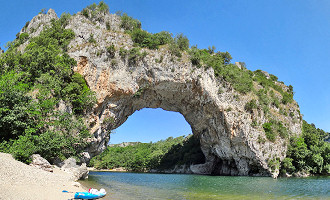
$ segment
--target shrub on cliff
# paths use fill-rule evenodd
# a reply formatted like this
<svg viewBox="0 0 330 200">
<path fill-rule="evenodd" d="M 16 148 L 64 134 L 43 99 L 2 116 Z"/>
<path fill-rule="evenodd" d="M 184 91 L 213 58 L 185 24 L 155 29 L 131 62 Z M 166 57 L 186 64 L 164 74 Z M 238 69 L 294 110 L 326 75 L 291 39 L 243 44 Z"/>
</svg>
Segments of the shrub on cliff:
<svg viewBox="0 0 330 200">
<path fill-rule="evenodd" d="M 182 55 L 181 51 L 179 47 L 175 41 L 171 41 L 169 44 L 169 52 L 173 55 L 180 58 Z"/>
<path fill-rule="evenodd" d="M 277 136 L 279 136 L 284 139 L 287 138 L 288 138 L 289 134 L 288 130 L 283 126 L 282 122 L 271 119 L 273 120 L 269 120 L 271 121 L 263 124 L 263 128 L 265 132 L 266 137 L 269 141 L 274 142 L 275 142 Z"/>
<path fill-rule="evenodd" d="M 198 49 L 197 46 L 192 46 L 189 51 L 190 57 L 192 64 L 199 68 L 203 66 L 207 69 L 211 66 L 214 70 L 214 74 L 218 77 L 222 77 L 226 81 L 230 83 L 234 88 L 237 91 L 244 94 L 250 92 L 252 89 L 252 80 L 251 75 L 249 70 L 243 69 L 238 68 L 236 65 L 230 64 L 231 56 L 228 52 L 219 52 L 213 53 L 215 48 L 211 51 L 207 49 Z"/>
<path fill-rule="evenodd" d="M 110 58 L 114 58 L 116 50 L 114 45 L 113 44 L 109 46 L 105 49 L 107 49 L 107 53 L 108 53 Z"/>
<path fill-rule="evenodd" d="M 125 13 L 121 16 L 121 22 L 120 27 L 127 31 L 133 31 L 135 29 L 141 29 L 141 23 L 140 21 L 129 16 Z"/>
<path fill-rule="evenodd" d="M 107 4 L 102 1 L 98 4 L 94 3 L 88 6 L 82 10 L 82 15 L 83 15 L 87 18 L 95 19 L 99 21 L 101 21 L 101 19 L 95 17 L 99 14 L 103 14 L 109 12 L 109 8 Z"/>
<path fill-rule="evenodd" d="M 141 47 L 145 47 L 151 49 L 157 49 L 159 45 L 159 41 L 152 35 L 154 34 L 149 33 L 146 31 L 139 29 L 134 29 L 131 34 L 131 35 L 133 42 L 137 44 Z"/>
<path fill-rule="evenodd" d="M 232 84 L 233 88 L 237 91 L 243 94 L 245 94 L 251 91 L 252 89 L 253 84 L 252 83 L 251 77 L 248 71 L 243 70 L 238 68 L 236 65 L 230 64 L 229 65 L 225 65 L 222 67 L 216 67 L 216 73 L 219 76 L 224 77 L 222 78 Z"/>
<path fill-rule="evenodd" d="M 275 80 L 276 82 L 278 78 L 270 73 L 269 78 L 260 70 L 257 70 L 253 72 L 253 80 L 260 84 L 262 87 L 263 85 L 264 90 L 268 91 L 270 87 L 279 92 L 282 96 L 282 103 L 285 104 L 289 103 L 293 101 L 293 89 L 291 85 L 291 88 L 290 86 L 288 91 L 284 91 L 282 87 L 278 84 L 275 83 Z"/>
<path fill-rule="evenodd" d="M 266 138 L 270 141 L 275 142 L 276 137 L 275 132 L 274 132 L 272 127 L 272 123 L 264 123 L 263 126 L 264 132 L 265 130 Z"/>
<path fill-rule="evenodd" d="M 174 39 L 175 43 L 177 44 L 181 51 L 187 50 L 189 47 L 189 41 L 187 37 L 181 33 L 177 35 L 176 36 Z"/>
<path fill-rule="evenodd" d="M 18 46 L 26 42 L 29 38 L 29 34 L 27 33 L 23 33 L 21 34 L 20 34 L 18 39 L 17 46 Z"/>
<path fill-rule="evenodd" d="M 251 100 L 245 104 L 245 108 L 244 106 L 245 110 L 246 110 L 250 112 L 254 111 L 253 110 L 253 109 L 257 109 L 258 107 L 257 103 L 255 99 L 253 99 Z"/>
<path fill-rule="evenodd" d="M 173 38 L 172 39 L 172 34 L 166 31 L 161 31 L 161 32 L 153 34 L 154 37 L 157 41 L 159 45 L 163 45 L 167 44 L 171 42 Z"/>
<path fill-rule="evenodd" d="M 184 51 L 188 49 L 189 47 L 189 42 L 188 38 L 181 33 L 175 36 L 177 37 L 173 38 L 172 39 L 172 34 L 166 31 L 162 31 L 158 33 L 153 34 L 148 32 L 141 29 L 141 23 L 140 21 L 129 16 L 125 13 L 123 15 L 119 14 L 120 17 L 121 15 L 121 22 L 120 27 L 124 29 L 126 32 L 130 34 L 132 39 L 135 44 L 141 47 L 143 47 L 151 49 L 157 49 L 161 45 L 169 44 L 169 49 L 172 54 L 178 57 L 181 57 L 181 52 L 179 51 Z"/>
<path fill-rule="evenodd" d="M 162 45 L 170 43 L 173 39 L 170 33 L 165 31 L 163 31 L 159 33 L 153 34 L 149 33 L 146 31 L 136 28 L 130 33 L 132 38 L 133 42 L 141 47 L 145 47 L 151 49 L 158 49 L 159 45 Z"/>
</svg>

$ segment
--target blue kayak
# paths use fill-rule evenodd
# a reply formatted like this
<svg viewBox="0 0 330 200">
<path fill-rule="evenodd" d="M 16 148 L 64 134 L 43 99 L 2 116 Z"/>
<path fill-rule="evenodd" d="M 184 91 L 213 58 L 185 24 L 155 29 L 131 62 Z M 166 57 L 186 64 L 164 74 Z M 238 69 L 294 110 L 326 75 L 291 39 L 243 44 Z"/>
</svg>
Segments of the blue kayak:
<svg viewBox="0 0 330 200">
<path fill-rule="evenodd" d="M 106 194 L 106 193 L 90 194 L 92 193 L 86 192 L 76 192 L 74 196 L 75 199 L 96 199 L 104 197 Z"/>
</svg>

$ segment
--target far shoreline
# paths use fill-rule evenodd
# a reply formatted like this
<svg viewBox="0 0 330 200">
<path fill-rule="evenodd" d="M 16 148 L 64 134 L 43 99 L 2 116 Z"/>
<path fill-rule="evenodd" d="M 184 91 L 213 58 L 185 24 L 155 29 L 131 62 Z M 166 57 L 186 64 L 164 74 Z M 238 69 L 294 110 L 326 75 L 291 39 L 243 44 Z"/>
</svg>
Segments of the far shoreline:
<svg viewBox="0 0 330 200">
<path fill-rule="evenodd" d="M 132 173 L 137 173 L 156 174 L 177 174 L 196 175 L 202 175 L 209 176 L 213 176 L 215 175 L 206 174 L 202 174 L 184 173 L 169 173 L 159 172 L 141 171 L 130 171 L 123 168 L 105 169 L 98 169 L 91 167 L 87 169 L 89 170 L 87 171 L 98 172 L 112 172 L 125 173 L 123 172 Z M 295 176 L 291 174 L 288 176 L 280 175 L 275 179 L 282 178 L 302 178 L 321 177 L 330 177 L 329 175 L 315 174 L 306 174 L 299 176 Z M 267 176 L 246 176 L 249 177 L 269 177 Z M 225 175 L 216 175 L 219 176 L 227 176 Z M 270 178 L 272 178 L 271 176 Z"/>
</svg>

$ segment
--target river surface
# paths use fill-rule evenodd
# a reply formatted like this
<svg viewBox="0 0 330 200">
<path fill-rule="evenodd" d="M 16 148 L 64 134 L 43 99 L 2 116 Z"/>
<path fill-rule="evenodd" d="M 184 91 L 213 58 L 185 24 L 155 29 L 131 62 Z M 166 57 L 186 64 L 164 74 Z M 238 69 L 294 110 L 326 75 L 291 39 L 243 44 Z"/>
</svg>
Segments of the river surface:
<svg viewBox="0 0 330 200">
<path fill-rule="evenodd" d="M 208 200 L 219 199 L 300 199 L 330 199 L 330 177 L 289 178 L 283 178 L 273 179 L 269 177 L 247 177 L 188 175 L 176 174 L 161 174 L 139 173 L 111 172 L 95 172 L 91 171 L 87 180 L 80 182 L 86 186 L 98 189 L 103 188 L 107 191 L 107 195 L 104 199 L 115 199 L 126 200 L 135 199 L 139 200 L 152 199 L 187 199 L 200 200 L 204 199 Z"/>
</svg>

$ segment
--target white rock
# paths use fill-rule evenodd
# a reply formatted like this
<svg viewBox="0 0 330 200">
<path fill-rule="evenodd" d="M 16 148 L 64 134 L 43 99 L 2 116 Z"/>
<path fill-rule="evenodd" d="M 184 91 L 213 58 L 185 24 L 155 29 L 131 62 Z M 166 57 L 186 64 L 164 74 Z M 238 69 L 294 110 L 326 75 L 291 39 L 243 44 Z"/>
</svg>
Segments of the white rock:
<svg viewBox="0 0 330 200">
<path fill-rule="evenodd" d="M 49 172 L 53 172 L 53 168 L 51 164 L 45 159 L 43 158 L 38 154 L 34 154 L 30 157 L 32 158 L 32 163 L 31 161 L 30 166 L 33 166 L 37 168 L 42 169 Z"/>
<path fill-rule="evenodd" d="M 106 149 L 109 139 L 108 132 L 120 126 L 137 110 L 144 108 L 162 108 L 169 111 L 180 112 L 191 126 L 194 135 L 200 138 L 201 148 L 206 158 L 207 165 L 193 166 L 189 171 L 208 174 L 245 175 L 260 175 L 277 177 L 278 170 L 272 171 L 268 165 L 270 159 L 284 160 L 287 148 L 287 141 L 277 137 L 275 144 L 266 140 L 264 144 L 258 142 L 259 138 L 265 139 L 265 134 L 261 126 L 255 128 L 251 125 L 253 119 L 262 124 L 269 121 L 262 110 L 256 110 L 251 113 L 244 109 L 245 104 L 253 98 L 253 94 L 242 95 L 235 91 L 232 86 L 221 78 L 215 76 L 212 68 L 207 69 L 197 68 L 191 64 L 189 56 L 185 52 L 180 60 L 169 53 L 166 47 L 161 47 L 157 50 L 142 49 L 149 54 L 144 58 L 131 63 L 127 58 L 121 58 L 119 54 L 119 48 L 133 49 L 133 42 L 128 34 L 124 34 L 120 26 L 120 19 L 117 15 L 104 14 L 95 17 L 102 20 L 91 21 L 79 13 L 71 18 L 66 28 L 72 29 L 76 36 L 69 45 L 69 55 L 76 60 L 78 64 L 73 70 L 83 75 L 91 89 L 96 92 L 97 103 L 86 117 L 86 124 L 90 124 L 90 132 L 95 136 L 89 139 L 90 145 L 84 154 L 86 160 L 100 153 Z M 297 117 L 290 118 L 277 114 L 278 120 L 284 122 L 291 133 L 299 135 L 301 131 L 301 119 Z M 49 23 L 51 19 L 58 17 L 50 10 L 46 15 L 37 15 L 28 26 L 27 30 Z M 109 58 L 106 48 L 113 44 L 117 51 L 114 58 Z M 89 43 L 88 39 L 92 34 L 97 43 Z M 296 115 L 299 109 L 294 101 L 293 106 Z M 106 22 L 109 22 L 112 31 L 106 30 Z M 163 59 L 161 63 L 156 62 L 162 55 Z M 177 170 L 185 171 L 179 167 Z M 40 18 L 38 23 L 35 19 Z"/>
</svg>

